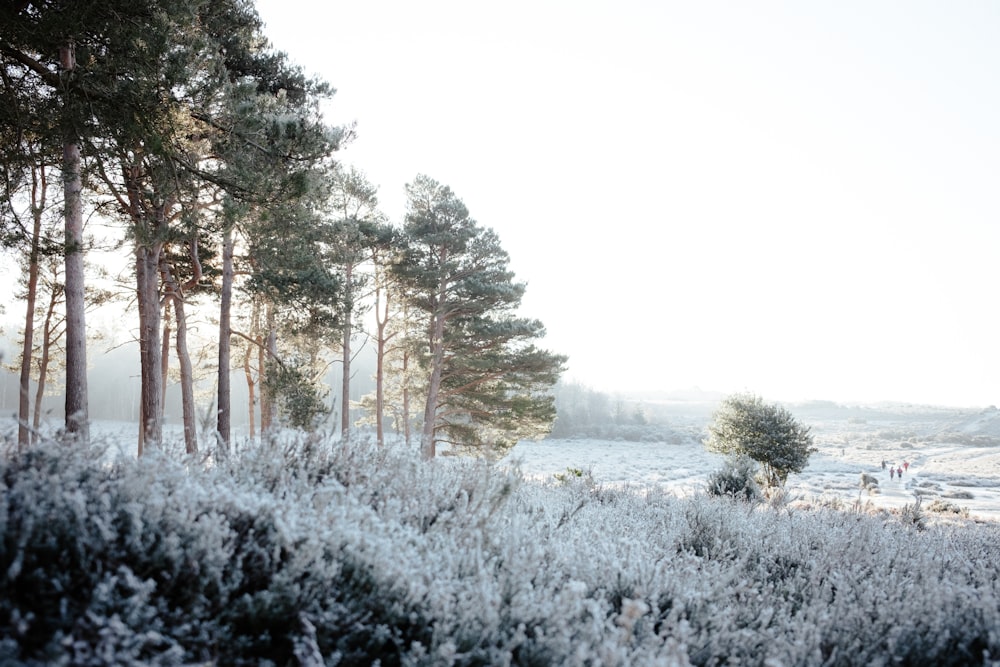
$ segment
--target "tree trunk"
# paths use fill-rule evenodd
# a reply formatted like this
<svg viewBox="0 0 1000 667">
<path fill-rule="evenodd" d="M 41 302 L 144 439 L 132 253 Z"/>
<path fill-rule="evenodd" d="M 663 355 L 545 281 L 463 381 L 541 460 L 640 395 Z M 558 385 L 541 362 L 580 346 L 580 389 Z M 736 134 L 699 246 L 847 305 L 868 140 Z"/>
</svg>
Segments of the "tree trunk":
<svg viewBox="0 0 1000 667">
<path fill-rule="evenodd" d="M 40 352 L 38 376 L 33 418 L 33 430 L 37 433 L 40 428 L 40 422 L 41 412 L 53 339 L 52 331 L 56 305 L 58 300 L 58 289 L 53 285 L 43 327 L 42 347 Z"/>
<path fill-rule="evenodd" d="M 255 437 L 255 418 L 256 396 L 255 392 L 256 386 L 253 378 L 250 361 L 254 345 L 248 341 L 245 357 L 244 355 L 244 369 L 248 390 L 248 418 L 249 436 L 251 440 Z"/>
<path fill-rule="evenodd" d="M 31 197 L 33 224 L 29 258 L 25 321 L 19 381 L 18 437 L 18 450 L 22 451 L 32 443 L 29 427 L 30 397 L 29 398 L 31 369 L 33 357 L 33 336 L 35 307 L 39 270 L 39 250 L 42 216 L 44 208 L 47 184 L 45 177 L 44 167 L 32 168 L 32 190 Z"/>
<path fill-rule="evenodd" d="M 136 248 L 136 267 L 141 379 L 141 432 L 139 455 L 146 447 L 158 445 L 162 439 L 161 397 L 163 380 L 160 363 L 159 319 L 160 315 L 159 290 L 159 258 L 162 244 L 152 241 L 149 245 L 138 244 Z"/>
<path fill-rule="evenodd" d="M 412 442 L 409 387 L 409 351 L 404 349 L 402 366 L 403 378 L 402 400 L 404 437 L 405 444 L 409 446 Z"/>
<path fill-rule="evenodd" d="M 350 434 L 350 391 L 352 319 L 353 309 L 351 284 L 352 278 L 353 266 L 349 261 L 345 267 L 345 308 L 343 330 L 342 353 L 342 365 L 343 373 L 342 377 L 341 416 L 341 442 L 347 442 Z"/>
<path fill-rule="evenodd" d="M 72 128 L 67 126 L 63 154 L 65 241 L 65 297 L 66 319 L 65 350 L 66 366 L 65 399 L 65 430 L 78 441 L 85 442 L 89 441 L 89 421 L 87 399 L 87 382 L 85 294 L 81 159 L 79 143 Z M 60 49 L 60 64 L 65 74 L 75 69 L 75 46 L 70 41 Z"/>
<path fill-rule="evenodd" d="M 384 446 L 384 362 L 386 351 L 386 339 L 385 332 L 388 319 L 389 303 L 388 295 L 385 296 L 384 313 L 380 311 L 382 292 L 380 288 L 376 288 L 375 297 L 375 309 L 377 333 L 376 372 L 376 398 L 375 402 L 377 445 L 380 447 Z"/>
<path fill-rule="evenodd" d="M 260 415 L 260 427 L 261 437 L 270 427 L 270 394 L 266 386 L 265 379 L 266 357 L 266 347 L 263 332 L 256 337 L 258 363 L 259 393 Z"/>
<path fill-rule="evenodd" d="M 265 436 L 273 429 L 277 414 L 277 406 L 273 390 L 266 380 L 269 365 L 277 356 L 276 328 L 274 306 L 271 302 L 265 305 L 266 312 L 265 316 L 266 344 L 260 346 L 259 359 L 259 372 L 264 381 L 261 382 L 261 437 Z"/>
<path fill-rule="evenodd" d="M 182 285 L 179 284 L 173 267 L 161 252 L 161 274 L 166 294 L 165 304 L 169 306 L 172 301 L 177 328 L 175 340 L 180 372 L 180 383 L 182 403 L 182 420 L 186 454 L 197 453 L 196 408 L 194 398 L 193 381 L 193 369 L 187 343 L 186 313 L 184 306 L 185 293 L 195 288 L 203 275 L 198 255 L 196 234 L 188 244 L 193 270 L 192 277 Z M 169 342 L 164 339 L 164 357 L 165 359 Z M 163 374 L 165 386 L 166 371 Z"/>
<path fill-rule="evenodd" d="M 273 312 L 273 306 L 269 306 L 268 316 L 267 363 L 276 363 L 277 355 L 277 333 L 274 321 Z M 268 430 L 273 430 L 277 421 L 278 411 L 278 407 L 275 392 L 268 388 L 269 401 L 268 399 Z"/>
<path fill-rule="evenodd" d="M 180 381 L 182 396 L 182 414 L 185 448 L 186 454 L 193 454 L 197 452 L 196 407 L 195 407 L 193 385 L 193 370 L 186 339 L 186 319 L 183 298 L 176 296 L 172 299 L 177 323 L 176 346 L 180 369 Z"/>
<path fill-rule="evenodd" d="M 434 315 L 431 333 L 431 371 L 428 383 L 428 390 L 424 413 L 424 420 L 421 438 L 421 455 L 424 460 L 432 459 L 436 455 L 435 438 L 437 408 L 443 369 L 444 351 L 444 316 L 439 313 Z"/>
<path fill-rule="evenodd" d="M 222 278 L 219 325 L 218 362 L 217 397 L 217 424 L 216 428 L 218 441 L 224 455 L 228 455 L 231 444 L 231 316 L 232 286 L 234 278 L 233 257 L 234 253 L 233 230 L 231 225 L 227 223 L 224 229 Z"/>
<path fill-rule="evenodd" d="M 162 391 L 160 397 L 160 415 L 162 420 L 164 415 L 169 379 L 169 359 L 170 341 L 172 333 L 171 321 L 172 319 L 170 298 L 163 301 L 163 310 L 162 314 L 163 322 L 163 326 L 161 339 L 160 370 L 162 381 Z"/>
</svg>

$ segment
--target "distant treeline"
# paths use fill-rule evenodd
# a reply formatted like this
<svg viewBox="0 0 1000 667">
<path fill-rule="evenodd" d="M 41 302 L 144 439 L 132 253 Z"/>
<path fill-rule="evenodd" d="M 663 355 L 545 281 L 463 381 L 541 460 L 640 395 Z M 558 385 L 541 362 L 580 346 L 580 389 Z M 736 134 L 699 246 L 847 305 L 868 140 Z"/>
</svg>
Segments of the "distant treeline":
<svg viewBox="0 0 1000 667">
<path fill-rule="evenodd" d="M 574 382 L 560 382 L 553 388 L 557 416 L 549 437 L 557 439 L 572 438 L 594 438 L 612 440 L 679 443 L 687 441 L 696 436 L 689 429 L 679 428 L 658 411 L 655 405 L 611 395 Z"/>
</svg>

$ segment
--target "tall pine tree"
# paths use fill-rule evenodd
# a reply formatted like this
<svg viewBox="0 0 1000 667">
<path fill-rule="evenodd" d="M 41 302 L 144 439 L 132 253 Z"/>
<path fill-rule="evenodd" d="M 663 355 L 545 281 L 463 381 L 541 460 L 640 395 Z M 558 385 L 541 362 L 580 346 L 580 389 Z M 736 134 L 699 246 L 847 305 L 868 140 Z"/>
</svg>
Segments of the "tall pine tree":
<svg viewBox="0 0 1000 667">
<path fill-rule="evenodd" d="M 498 455 L 524 437 L 540 436 L 547 432 L 556 414 L 549 389 L 557 380 L 566 358 L 535 347 L 534 341 L 545 333 L 540 322 L 516 315 L 526 286 L 517 282 L 509 268 L 509 259 L 494 231 L 482 228 L 471 218 L 465 205 L 449 188 L 422 174 L 407 186 L 408 206 L 404 227 L 407 245 L 393 269 L 406 288 L 406 298 L 425 315 L 425 364 L 428 381 L 420 448 L 423 458 L 434 458 L 438 443 L 447 443 L 454 449 Z"/>
</svg>

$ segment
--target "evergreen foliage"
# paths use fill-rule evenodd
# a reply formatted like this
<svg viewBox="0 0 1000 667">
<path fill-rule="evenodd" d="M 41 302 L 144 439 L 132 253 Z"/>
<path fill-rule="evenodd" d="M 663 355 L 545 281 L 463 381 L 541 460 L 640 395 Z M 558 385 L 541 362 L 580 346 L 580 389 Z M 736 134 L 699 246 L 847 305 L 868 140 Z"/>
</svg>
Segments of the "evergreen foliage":
<svg viewBox="0 0 1000 667">
<path fill-rule="evenodd" d="M 274 360 L 266 366 L 263 380 L 264 388 L 279 400 L 279 409 L 289 427 L 305 431 L 315 430 L 318 422 L 329 410 L 325 402 L 327 390 L 316 381 L 307 363 L 291 358 L 287 358 L 281 362 Z"/>
<path fill-rule="evenodd" d="M 802 425 L 784 408 L 776 404 L 765 403 L 761 397 L 751 394 L 735 394 L 723 401 L 713 418 L 705 445 L 711 451 L 734 456 L 745 456 L 761 464 L 763 484 L 769 488 L 783 485 L 789 473 L 802 471 L 807 464 L 810 454 L 815 451 L 809 428 Z"/>
<path fill-rule="evenodd" d="M 408 207 L 404 231 L 406 246 L 393 268 L 409 303 L 424 314 L 425 330 L 423 363 L 429 378 L 424 419 L 423 443 L 425 455 L 433 455 L 436 444 L 443 441 L 457 449 L 501 456 L 520 439 L 547 434 L 555 416 L 554 400 L 549 390 L 558 379 L 566 358 L 538 348 L 533 342 L 545 334 L 541 322 L 516 315 L 526 287 L 514 281 L 507 254 L 494 231 L 480 227 L 470 216 L 464 204 L 449 188 L 421 174 L 407 187 Z"/>
<path fill-rule="evenodd" d="M 199 238 L 202 249 L 212 243 L 222 198 L 272 213 L 258 236 L 247 234 L 251 247 L 264 235 L 282 239 L 282 249 L 258 243 L 262 257 L 253 276 L 279 296 L 287 296 L 296 314 L 305 302 L 304 317 L 310 324 L 324 322 L 324 303 L 336 299 L 337 287 L 323 271 L 323 256 L 310 233 L 309 206 L 295 201 L 315 189 L 317 168 L 339 145 L 346 131 L 323 126 L 317 104 L 332 92 L 327 84 L 309 79 L 269 47 L 253 4 L 237 0 L 169 0 L 89 3 L 49 0 L 42 2 L 0 4 L 0 58 L 5 112 L 0 113 L 0 137 L 13 138 L 40 131 L 47 154 L 60 143 L 81 148 L 86 162 L 85 185 L 108 199 L 104 209 L 126 221 L 126 236 L 135 246 L 143 420 L 148 440 L 159 440 L 162 386 L 159 355 L 160 293 L 172 290 L 160 273 L 169 268 L 168 245 L 178 239 Z M 82 308 L 83 280 L 80 240 L 67 241 L 66 303 L 73 334 L 66 351 L 84 349 Z M 71 399 L 86 406 L 86 373 L 77 352 L 67 370 L 67 418 Z M 11 187 L 24 186 L 25 142 L 2 156 Z M 43 113 L 44 122 L 28 122 L 30 108 Z M 76 204 L 67 200 L 66 210 L 82 221 Z M 62 176 L 78 190 L 67 165 Z M 186 423 L 194 410 L 185 404 Z M 191 383 L 182 376 L 186 397 Z"/>
</svg>

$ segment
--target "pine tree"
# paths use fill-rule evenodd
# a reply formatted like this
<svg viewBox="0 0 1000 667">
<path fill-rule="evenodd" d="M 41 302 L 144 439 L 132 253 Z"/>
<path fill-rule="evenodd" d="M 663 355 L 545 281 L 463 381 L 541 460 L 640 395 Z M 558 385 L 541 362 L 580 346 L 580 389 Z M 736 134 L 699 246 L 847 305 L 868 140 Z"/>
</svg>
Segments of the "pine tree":
<svg viewBox="0 0 1000 667">
<path fill-rule="evenodd" d="M 371 285 L 372 272 L 362 268 L 371 263 L 391 233 L 385 222 L 385 217 L 378 209 L 377 188 L 368 181 L 364 174 L 354 168 L 346 169 L 337 165 L 330 172 L 330 213 L 332 217 L 332 236 L 328 241 L 333 247 L 333 257 L 341 273 L 342 283 L 342 302 L 340 311 L 342 384 L 341 389 L 341 440 L 346 441 L 349 437 L 351 423 L 350 414 L 350 389 L 352 373 L 352 341 L 359 327 L 358 320 L 370 303 L 366 298 L 372 288 L 382 297 L 381 285 Z"/>
<path fill-rule="evenodd" d="M 552 396 L 548 391 L 560 374 L 566 358 L 534 347 L 533 341 L 545 333 L 540 322 L 519 317 L 516 312 L 524 292 L 525 284 L 515 282 L 508 258 L 493 230 L 481 228 L 469 215 L 468 209 L 450 189 L 422 174 L 407 186 L 408 206 L 404 228 L 406 247 L 393 269 L 405 288 L 408 301 L 425 315 L 425 366 L 428 380 L 421 440 L 421 454 L 432 459 L 440 442 L 449 443 L 453 448 L 501 451 L 523 437 L 539 436 L 548 430 L 555 415 Z"/>
<path fill-rule="evenodd" d="M 0 3 L 0 56 L 4 70 L 4 101 L 17 102 L 29 96 L 46 102 L 62 146 L 66 220 L 67 380 L 67 429 L 86 437 L 85 321 L 83 316 L 82 191 L 87 177 L 96 174 L 117 203 L 135 249 L 142 388 L 143 435 L 150 441 L 160 440 L 162 391 L 160 333 L 160 294 L 163 245 L 201 184 L 212 182 L 234 196 L 254 194 L 255 184 L 231 178 L 217 166 L 235 151 L 222 149 L 238 144 L 262 154 L 269 163 L 322 160 L 338 138 L 313 129 L 314 95 L 329 93 L 329 87 L 309 80 L 268 47 L 254 6 L 241 0 L 160 0 L 156 2 L 113 0 L 100 3 L 50 0 L 37 3 Z M 260 110 L 252 98 L 280 100 L 274 107 L 284 112 L 291 106 L 309 111 L 257 126 L 281 128 L 284 137 L 308 138 L 307 160 L 300 151 L 276 152 L 271 143 L 246 135 L 234 118 L 236 109 Z M 16 103 L 0 114 L 3 134 L 20 129 Z M 83 156 L 94 172 L 82 172 Z M 275 178 L 275 182 L 285 186 L 291 179 Z M 297 178 L 301 169 L 287 169 Z M 323 137 L 318 149 L 314 136 Z"/>
</svg>

